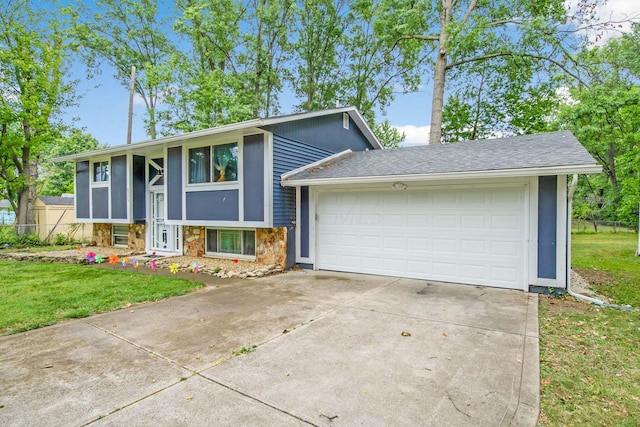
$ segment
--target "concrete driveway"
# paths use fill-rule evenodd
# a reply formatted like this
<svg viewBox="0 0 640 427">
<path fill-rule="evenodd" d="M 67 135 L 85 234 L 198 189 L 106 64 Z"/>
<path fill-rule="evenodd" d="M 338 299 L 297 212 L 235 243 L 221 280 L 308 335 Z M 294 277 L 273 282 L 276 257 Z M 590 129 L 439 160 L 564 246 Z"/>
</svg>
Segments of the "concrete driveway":
<svg viewBox="0 0 640 427">
<path fill-rule="evenodd" d="M 261 279 L 221 282 L 189 295 L 0 338 L 0 425 L 53 425 L 254 426 L 377 426 L 484 426 L 513 425 L 534 426 L 538 415 L 539 395 L 537 296 L 523 292 L 395 278 L 327 272 L 297 271 Z"/>
</svg>

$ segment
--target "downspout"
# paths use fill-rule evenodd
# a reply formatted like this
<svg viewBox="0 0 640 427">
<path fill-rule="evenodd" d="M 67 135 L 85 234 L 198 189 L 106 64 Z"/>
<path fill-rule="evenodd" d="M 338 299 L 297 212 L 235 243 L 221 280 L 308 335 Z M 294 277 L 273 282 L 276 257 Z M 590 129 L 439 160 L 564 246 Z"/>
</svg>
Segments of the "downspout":
<svg viewBox="0 0 640 427">
<path fill-rule="evenodd" d="M 631 311 L 632 309 L 630 305 L 621 306 L 607 303 L 601 300 L 577 293 L 571 290 L 571 237 L 572 215 L 573 198 L 578 181 L 578 175 L 574 174 L 567 197 L 568 206 L 567 211 L 567 233 L 566 240 L 567 244 L 566 269 L 566 276 L 567 290 L 568 294 L 576 298 L 590 302 L 596 305 L 616 308 Z"/>
</svg>

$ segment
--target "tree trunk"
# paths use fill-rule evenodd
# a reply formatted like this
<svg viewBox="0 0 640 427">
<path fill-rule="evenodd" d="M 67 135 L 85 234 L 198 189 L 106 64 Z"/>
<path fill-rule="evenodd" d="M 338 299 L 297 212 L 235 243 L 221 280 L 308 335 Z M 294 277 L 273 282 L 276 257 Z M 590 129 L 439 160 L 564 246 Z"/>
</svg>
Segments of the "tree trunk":
<svg viewBox="0 0 640 427">
<path fill-rule="evenodd" d="M 447 43 L 448 39 L 447 28 L 451 20 L 451 9 L 455 0 L 443 0 L 442 3 L 443 8 L 441 16 L 441 26 L 438 44 L 438 50 L 434 70 L 434 87 L 432 101 L 432 111 L 429 144 L 440 144 L 442 137 L 442 121 L 444 98 L 447 58 Z"/>
<path fill-rule="evenodd" d="M 608 150 L 608 157 L 609 173 L 612 186 L 614 194 L 617 195 L 619 191 L 616 169 L 615 160 L 615 147 L 613 143 L 610 143 Z"/>
<path fill-rule="evenodd" d="M 24 175 L 27 185 L 17 192 L 18 200 L 18 209 L 16 213 L 17 234 L 35 234 L 35 211 L 34 204 L 36 196 L 37 166 L 37 161 L 32 160 L 27 162 L 24 171 Z"/>
</svg>

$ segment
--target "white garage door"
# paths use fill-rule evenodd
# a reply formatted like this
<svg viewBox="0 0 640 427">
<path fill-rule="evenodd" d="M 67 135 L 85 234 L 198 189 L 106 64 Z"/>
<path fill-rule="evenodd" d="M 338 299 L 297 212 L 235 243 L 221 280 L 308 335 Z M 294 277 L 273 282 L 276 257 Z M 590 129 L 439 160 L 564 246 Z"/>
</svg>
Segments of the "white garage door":
<svg viewBox="0 0 640 427">
<path fill-rule="evenodd" d="M 385 275 L 508 288 L 525 289 L 525 186 L 502 188 L 482 188 L 447 190 L 327 192 L 319 194 L 317 209 L 317 242 L 316 261 L 319 269 Z"/>
</svg>

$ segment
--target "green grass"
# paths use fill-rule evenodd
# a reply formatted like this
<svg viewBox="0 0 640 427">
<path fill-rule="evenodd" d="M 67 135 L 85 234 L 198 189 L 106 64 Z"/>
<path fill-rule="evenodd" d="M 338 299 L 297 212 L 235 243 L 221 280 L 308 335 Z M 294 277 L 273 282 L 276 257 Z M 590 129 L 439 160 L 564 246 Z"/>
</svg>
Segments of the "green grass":
<svg viewBox="0 0 640 427">
<path fill-rule="evenodd" d="M 640 424 L 640 311 L 628 312 L 611 308 L 599 307 L 567 297 L 561 298 L 541 297 L 540 302 L 541 409 L 540 426 L 636 426 Z M 573 235 L 573 265 L 582 269 L 581 274 L 594 283 L 593 287 L 598 293 L 610 297 L 618 304 L 629 304 L 640 309 L 640 258 L 635 256 L 638 234 L 605 234 Z"/>
<path fill-rule="evenodd" d="M 65 319 L 80 318 L 142 302 L 153 301 L 187 293 L 203 285 L 199 283 L 182 279 L 100 268 L 93 266 L 0 261 L 0 334 L 9 334 L 53 324 Z"/>
</svg>

